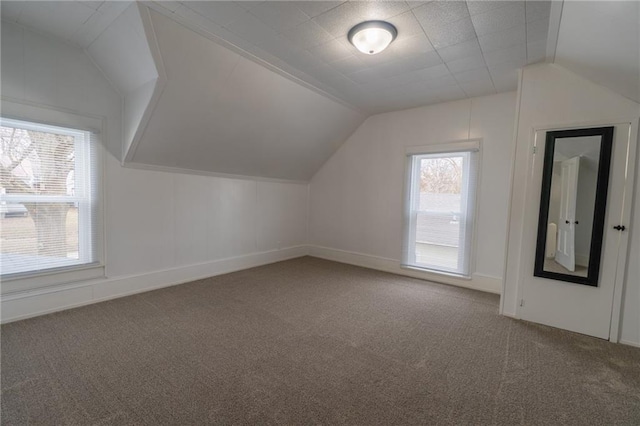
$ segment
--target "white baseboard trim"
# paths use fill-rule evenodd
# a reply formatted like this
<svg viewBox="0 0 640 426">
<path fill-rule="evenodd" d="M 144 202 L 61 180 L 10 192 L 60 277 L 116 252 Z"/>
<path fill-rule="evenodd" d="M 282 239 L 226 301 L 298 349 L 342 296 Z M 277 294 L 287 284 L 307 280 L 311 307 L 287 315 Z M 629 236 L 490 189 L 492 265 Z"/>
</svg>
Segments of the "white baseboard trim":
<svg viewBox="0 0 640 426">
<path fill-rule="evenodd" d="M 139 293 L 250 268 L 304 256 L 308 254 L 307 247 L 303 245 L 270 251 L 255 253 L 203 263 L 174 268 L 138 275 L 119 277 L 113 277 L 97 280 L 73 283 L 66 285 L 8 294 L 1 297 L 1 323 L 6 323 L 91 304 Z"/>
<path fill-rule="evenodd" d="M 474 273 L 470 279 L 460 278 L 453 276 L 445 275 L 412 269 L 402 268 L 399 260 L 381 257 L 365 254 L 318 246 L 310 245 L 307 252 L 311 256 L 334 261 L 368 268 L 424 280 L 467 288 L 496 294 L 500 294 L 502 287 L 502 279 L 498 277 L 494 277 L 482 274 Z"/>
<path fill-rule="evenodd" d="M 502 278 L 475 273 L 470 279 L 466 279 L 409 269 L 401 268 L 398 260 L 318 246 L 302 246 L 249 254 L 241 256 L 136 275 L 108 278 L 32 290 L 4 295 L 0 297 L 1 306 L 0 323 L 6 323 L 43 315 L 162 288 L 264 265 L 309 255 L 315 257 L 430 281 L 499 294 L 502 288 Z M 620 340 L 621 344 L 640 347 L 640 342 Z M 501 315 L 518 319 L 516 315 L 505 312 Z"/>
<path fill-rule="evenodd" d="M 640 348 L 640 342 L 634 342 L 626 340 L 619 340 L 619 343 L 622 344 L 634 347 L 636 347 Z"/>
</svg>

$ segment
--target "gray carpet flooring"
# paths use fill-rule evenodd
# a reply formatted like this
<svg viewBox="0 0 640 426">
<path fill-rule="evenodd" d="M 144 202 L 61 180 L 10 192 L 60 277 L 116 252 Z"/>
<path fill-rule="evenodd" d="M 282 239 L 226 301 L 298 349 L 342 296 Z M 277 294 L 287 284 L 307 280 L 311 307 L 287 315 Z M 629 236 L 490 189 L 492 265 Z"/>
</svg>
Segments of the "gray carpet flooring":
<svg viewBox="0 0 640 426">
<path fill-rule="evenodd" d="M 305 257 L 9 324 L 2 326 L 2 425 L 80 425 L 245 424 L 448 424 L 605 425 L 640 424 L 640 350 L 499 316 L 497 296 Z"/>
</svg>

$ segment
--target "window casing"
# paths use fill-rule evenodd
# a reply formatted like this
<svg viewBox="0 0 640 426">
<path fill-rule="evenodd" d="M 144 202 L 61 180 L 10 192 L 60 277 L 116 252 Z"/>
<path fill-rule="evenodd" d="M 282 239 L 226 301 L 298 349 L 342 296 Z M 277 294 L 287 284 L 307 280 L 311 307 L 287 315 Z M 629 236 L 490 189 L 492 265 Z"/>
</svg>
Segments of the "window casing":
<svg viewBox="0 0 640 426">
<path fill-rule="evenodd" d="M 30 121 L 0 118 L 0 129 L 2 140 L 0 148 L 1 175 L 0 180 L 0 272 L 3 293 L 64 283 L 103 276 L 102 257 L 102 232 L 100 179 L 101 173 L 100 150 L 96 132 L 66 127 L 42 124 Z"/>
<path fill-rule="evenodd" d="M 441 273 L 467 277 L 471 276 L 473 232 L 474 227 L 480 141 L 469 141 L 447 144 L 413 148 L 407 151 L 407 175 L 405 201 L 405 216 L 403 258 L 403 266 Z"/>
</svg>

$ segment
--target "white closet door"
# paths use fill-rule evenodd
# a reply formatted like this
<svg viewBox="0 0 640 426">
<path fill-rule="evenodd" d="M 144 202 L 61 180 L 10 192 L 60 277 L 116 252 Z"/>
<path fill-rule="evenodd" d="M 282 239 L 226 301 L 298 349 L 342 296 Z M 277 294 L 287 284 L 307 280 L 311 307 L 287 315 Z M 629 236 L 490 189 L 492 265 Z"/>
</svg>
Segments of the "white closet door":
<svg viewBox="0 0 640 426">
<path fill-rule="evenodd" d="M 540 183 L 542 179 L 544 153 L 536 154 L 531 184 L 527 189 L 527 210 L 524 240 L 528 242 L 523 248 L 524 263 L 521 272 L 520 282 L 518 316 L 523 319 L 609 340 L 612 321 L 612 308 L 614 301 L 614 292 L 616 281 L 624 273 L 629 231 L 621 232 L 612 227 L 626 223 L 629 227 L 630 209 L 624 205 L 631 202 L 633 176 L 628 162 L 635 160 L 629 157 L 630 144 L 635 142 L 635 135 L 630 137 L 630 123 L 615 125 L 604 231 L 599 283 L 596 287 L 538 277 L 533 275 L 536 244 L 536 235 L 540 196 Z M 546 131 L 538 131 L 535 136 L 538 141 L 545 141 Z M 545 150 L 543 145 L 538 152 Z"/>
</svg>

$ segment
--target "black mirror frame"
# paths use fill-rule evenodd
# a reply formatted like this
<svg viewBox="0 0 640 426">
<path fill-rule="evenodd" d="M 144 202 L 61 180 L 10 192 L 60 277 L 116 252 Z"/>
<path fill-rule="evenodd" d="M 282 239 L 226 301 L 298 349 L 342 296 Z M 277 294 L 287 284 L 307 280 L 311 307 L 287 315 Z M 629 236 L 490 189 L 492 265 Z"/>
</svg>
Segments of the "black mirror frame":
<svg viewBox="0 0 640 426">
<path fill-rule="evenodd" d="M 547 132 L 546 137 L 541 196 L 540 201 L 537 242 L 534 272 L 534 276 L 597 287 L 600 268 L 606 211 L 606 207 L 613 142 L 614 127 L 600 127 L 582 129 L 553 131 Z M 587 277 L 544 271 L 545 250 L 553 168 L 553 164 L 556 139 L 574 137 L 587 137 L 590 136 L 601 136 L 600 153 L 597 180 L 595 206 Z"/>
</svg>

